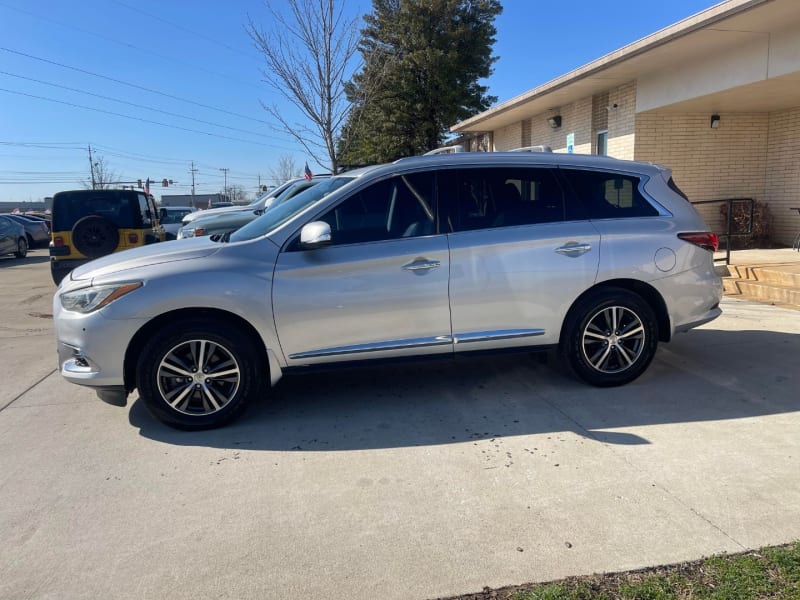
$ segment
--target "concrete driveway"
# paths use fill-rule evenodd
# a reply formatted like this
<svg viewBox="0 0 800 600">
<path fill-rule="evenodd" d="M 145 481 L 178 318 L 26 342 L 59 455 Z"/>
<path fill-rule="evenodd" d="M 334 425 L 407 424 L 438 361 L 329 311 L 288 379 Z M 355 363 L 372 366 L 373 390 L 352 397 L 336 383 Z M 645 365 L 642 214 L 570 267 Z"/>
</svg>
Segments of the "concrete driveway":
<svg viewBox="0 0 800 600">
<path fill-rule="evenodd" d="M 625 388 L 591 389 L 526 354 L 325 373 L 284 379 L 274 391 L 272 402 L 253 406 L 241 421 L 221 431 L 178 433 L 155 422 L 134 395 L 125 410 L 101 403 L 91 391 L 65 383 L 56 372 L 50 301 L 53 290 L 44 249 L 24 260 L 0 260 L 0 598 L 237 598 L 431 598 L 532 581 L 673 562 L 800 539 L 800 312 L 726 299 L 723 317 L 662 347 L 647 375 Z"/>
</svg>

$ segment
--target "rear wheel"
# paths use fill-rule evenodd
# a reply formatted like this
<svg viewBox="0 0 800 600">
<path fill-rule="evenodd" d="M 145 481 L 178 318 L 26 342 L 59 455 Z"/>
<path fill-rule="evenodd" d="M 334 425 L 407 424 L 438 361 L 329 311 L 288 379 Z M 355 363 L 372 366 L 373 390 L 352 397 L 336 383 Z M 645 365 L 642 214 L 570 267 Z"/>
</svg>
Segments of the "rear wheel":
<svg viewBox="0 0 800 600">
<path fill-rule="evenodd" d="M 192 320 L 175 322 L 161 331 L 143 348 L 137 369 L 137 386 L 140 396 L 154 416 L 169 426 L 187 430 L 209 429 L 225 425 L 240 416 L 249 401 L 259 394 L 258 369 L 258 354 L 252 341 L 242 332 L 229 326 Z"/>
<path fill-rule="evenodd" d="M 562 348 L 575 374 L 587 383 L 600 387 L 608 387 L 626 384 L 640 376 L 651 362 L 657 349 L 658 335 L 656 320 L 652 308 L 639 296 L 624 289 L 610 288 L 592 293 L 575 305 L 568 316 Z"/>
<path fill-rule="evenodd" d="M 27 242 L 23 237 L 18 240 L 17 250 L 14 255 L 18 258 L 26 258 L 28 250 L 28 246 Z"/>
</svg>

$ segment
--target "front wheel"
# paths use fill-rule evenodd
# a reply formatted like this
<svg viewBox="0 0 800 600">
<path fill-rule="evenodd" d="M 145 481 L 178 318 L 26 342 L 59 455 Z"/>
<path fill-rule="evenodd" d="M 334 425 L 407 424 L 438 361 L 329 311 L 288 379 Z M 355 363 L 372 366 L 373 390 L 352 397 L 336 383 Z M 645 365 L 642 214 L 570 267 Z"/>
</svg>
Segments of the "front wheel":
<svg viewBox="0 0 800 600">
<path fill-rule="evenodd" d="M 575 305 L 568 316 L 562 348 L 575 374 L 585 382 L 598 387 L 608 387 L 621 385 L 631 382 L 644 372 L 654 357 L 657 348 L 658 338 L 656 319 L 652 309 L 640 296 L 626 290 L 613 288 L 599 291 L 588 296 Z"/>
<path fill-rule="evenodd" d="M 28 250 L 28 245 L 25 239 L 20 238 L 18 242 L 17 250 L 14 255 L 18 258 L 26 258 Z"/>
<path fill-rule="evenodd" d="M 159 331 L 143 349 L 137 367 L 137 386 L 139 394 L 152 414 L 167 425 L 183 430 L 200 430 L 223 426 L 240 416 L 248 403 L 259 391 L 257 362 L 258 354 L 252 341 L 243 333 L 235 328 L 192 320 L 185 320 L 174 323 Z"/>
</svg>

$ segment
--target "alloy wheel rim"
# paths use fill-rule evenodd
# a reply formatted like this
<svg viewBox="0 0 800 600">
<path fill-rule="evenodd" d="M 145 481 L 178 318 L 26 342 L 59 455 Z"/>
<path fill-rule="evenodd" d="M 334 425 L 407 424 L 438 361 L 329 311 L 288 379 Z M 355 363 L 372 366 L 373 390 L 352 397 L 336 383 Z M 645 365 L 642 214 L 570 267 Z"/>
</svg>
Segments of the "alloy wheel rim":
<svg viewBox="0 0 800 600">
<path fill-rule="evenodd" d="M 214 414 L 227 406 L 237 393 L 241 380 L 240 368 L 233 354 L 224 346 L 208 340 L 197 339 L 183 342 L 177 345 L 165 354 L 158 367 L 157 379 L 159 392 L 166 403 L 173 409 L 184 414 L 195 416 Z"/>
<path fill-rule="evenodd" d="M 644 349 L 646 337 L 644 324 L 636 313 L 624 306 L 610 306 L 597 311 L 589 320 L 583 332 L 581 341 L 583 354 L 589 365 L 596 371 L 606 374 L 620 373 L 630 368 L 638 360 Z"/>
</svg>

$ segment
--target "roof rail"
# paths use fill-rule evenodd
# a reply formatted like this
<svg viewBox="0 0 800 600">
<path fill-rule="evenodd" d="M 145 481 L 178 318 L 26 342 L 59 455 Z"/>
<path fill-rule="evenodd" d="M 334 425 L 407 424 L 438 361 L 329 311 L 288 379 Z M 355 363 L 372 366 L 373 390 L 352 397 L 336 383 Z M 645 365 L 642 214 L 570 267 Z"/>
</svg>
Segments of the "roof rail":
<svg viewBox="0 0 800 600">
<path fill-rule="evenodd" d="M 455 145 L 453 146 L 447 146 L 438 148 L 430 151 L 423 154 L 423 156 L 442 154 L 446 154 L 455 153 L 465 152 L 464 145 Z"/>
<path fill-rule="evenodd" d="M 553 151 L 551 147 L 547 145 L 533 145 L 535 146 L 530 146 L 512 149 L 510 152 L 537 152 L 552 153 Z"/>
</svg>

